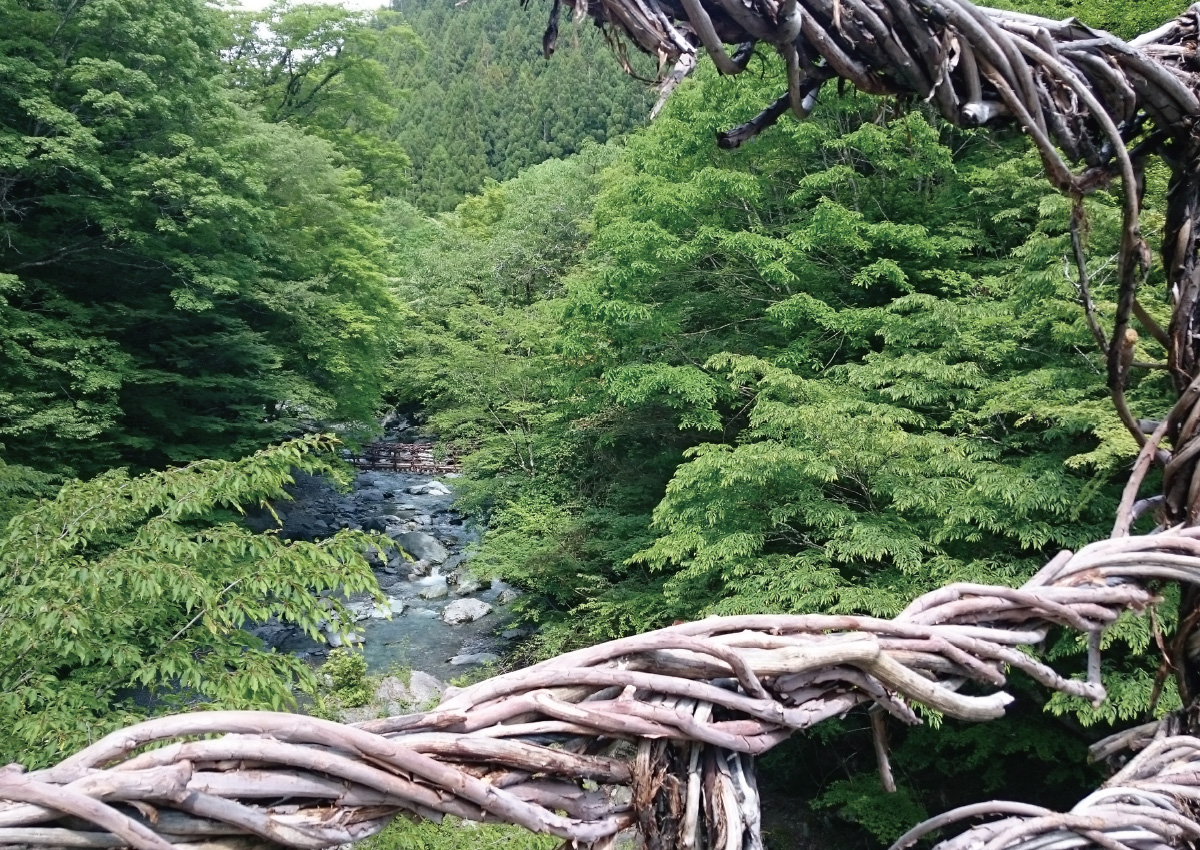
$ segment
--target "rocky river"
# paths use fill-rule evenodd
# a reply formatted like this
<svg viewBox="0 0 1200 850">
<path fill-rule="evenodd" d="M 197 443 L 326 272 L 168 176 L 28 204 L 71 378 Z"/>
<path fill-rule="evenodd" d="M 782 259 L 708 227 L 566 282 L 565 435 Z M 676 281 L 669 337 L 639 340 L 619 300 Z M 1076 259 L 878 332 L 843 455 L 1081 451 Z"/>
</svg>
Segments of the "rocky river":
<svg viewBox="0 0 1200 850">
<path fill-rule="evenodd" d="M 273 505 L 282 522 L 281 534 L 286 538 L 308 540 L 325 537 L 344 527 L 379 532 L 397 548 L 382 546 L 368 555 L 387 603 L 379 607 L 365 594 L 348 600 L 355 624 L 329 624 L 326 630 L 327 645 L 313 640 L 294 627 L 274 621 L 251 630 L 271 646 L 319 661 L 349 633 L 349 642 L 361 645 L 371 673 L 404 668 L 421 670 L 446 680 L 481 664 L 498 660 L 511 642 L 527 635 L 528 631 L 509 627 L 509 607 L 519 593 L 500 580 L 476 574 L 470 567 L 470 550 L 480 533 L 455 510 L 452 475 L 446 484 L 429 476 L 395 472 L 364 471 L 357 474 L 350 492 L 341 494 L 323 479 L 300 475 L 290 491 L 294 500 Z M 262 528 L 275 525 L 268 515 L 255 519 Z"/>
</svg>

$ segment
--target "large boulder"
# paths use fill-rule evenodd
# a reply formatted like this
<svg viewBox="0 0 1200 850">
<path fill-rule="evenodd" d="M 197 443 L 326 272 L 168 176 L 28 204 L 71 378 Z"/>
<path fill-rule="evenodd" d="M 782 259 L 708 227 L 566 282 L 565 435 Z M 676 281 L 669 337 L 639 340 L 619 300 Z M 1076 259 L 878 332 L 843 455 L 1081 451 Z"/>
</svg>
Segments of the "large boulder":
<svg viewBox="0 0 1200 850">
<path fill-rule="evenodd" d="M 421 589 L 419 594 L 422 599 L 429 600 L 442 598 L 447 596 L 449 591 L 446 582 L 443 580 L 431 584 Z"/>
<path fill-rule="evenodd" d="M 486 652 L 479 653 L 462 654 L 454 656 L 449 660 L 449 664 L 453 666 L 475 665 L 499 662 L 501 658 L 498 654 Z"/>
<path fill-rule="evenodd" d="M 450 489 L 443 484 L 437 481 L 432 481 L 427 483 L 408 487 L 405 492 L 412 495 L 447 496 L 451 495 Z"/>
<path fill-rule="evenodd" d="M 310 541 L 328 535 L 330 528 L 327 522 L 313 509 L 304 507 L 296 507 L 287 513 L 277 511 L 282 521 L 281 537 L 291 540 L 303 540 Z"/>
<path fill-rule="evenodd" d="M 442 620 L 449 625 L 458 625 L 473 622 L 488 614 L 493 610 L 491 605 L 476 598 L 461 598 L 450 603 L 442 612 Z"/>
<path fill-rule="evenodd" d="M 423 532 L 414 532 L 395 533 L 392 537 L 403 549 L 417 559 L 428 561 L 434 564 L 443 564 L 450 555 L 445 547 L 433 536 Z"/>
<path fill-rule="evenodd" d="M 484 583 L 467 565 L 462 565 L 449 574 L 448 579 L 449 583 L 454 585 L 456 592 L 460 595 L 467 595 L 478 592 L 484 587 Z"/>
</svg>

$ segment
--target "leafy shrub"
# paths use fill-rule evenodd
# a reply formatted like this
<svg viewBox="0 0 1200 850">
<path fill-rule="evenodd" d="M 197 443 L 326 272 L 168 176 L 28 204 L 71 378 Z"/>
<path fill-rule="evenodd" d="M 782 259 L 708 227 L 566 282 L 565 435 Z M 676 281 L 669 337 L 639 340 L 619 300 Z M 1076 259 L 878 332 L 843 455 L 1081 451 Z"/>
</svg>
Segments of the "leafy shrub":
<svg viewBox="0 0 1200 850">
<path fill-rule="evenodd" d="M 269 448 L 241 461 L 206 461 L 135 477 L 116 469 L 88 481 L 68 481 L 54 498 L 40 500 L 15 515 L 0 534 L 0 736 L 0 758 L 37 768 L 107 732 L 157 711 L 180 707 L 285 709 L 294 705 L 293 685 L 313 692 L 317 679 L 302 660 L 267 649 L 243 627 L 272 618 L 297 625 L 315 639 L 326 620 L 351 621 L 340 602 L 321 591 L 379 592 L 363 551 L 373 538 L 359 532 L 342 532 L 318 543 L 284 542 L 274 533 L 256 534 L 234 521 L 239 511 L 284 496 L 294 470 L 337 476 L 341 473 L 329 454 L 337 442 L 328 436 L 312 436 Z"/>
<path fill-rule="evenodd" d="M 845 780 L 834 781 L 824 793 L 812 802 L 814 808 L 829 808 L 837 810 L 840 815 L 858 824 L 881 842 L 890 842 L 896 839 L 914 824 L 924 820 L 928 815 L 910 789 L 900 783 L 894 793 L 882 793 L 878 776 L 864 773 Z"/>
<path fill-rule="evenodd" d="M 371 701 L 373 694 L 372 684 L 366 677 L 367 667 L 365 658 L 361 653 L 339 648 L 331 651 L 320 672 L 327 677 L 329 696 L 335 699 L 340 706 L 348 708 L 364 706 Z"/>
<path fill-rule="evenodd" d="M 549 836 L 533 834 L 519 827 L 504 825 L 478 824 L 453 817 L 446 817 L 439 825 L 429 821 L 414 822 L 399 817 L 381 832 L 358 845 L 363 850 L 478 850 L 483 847 L 492 850 L 551 850 L 561 843 L 560 839 Z"/>
</svg>

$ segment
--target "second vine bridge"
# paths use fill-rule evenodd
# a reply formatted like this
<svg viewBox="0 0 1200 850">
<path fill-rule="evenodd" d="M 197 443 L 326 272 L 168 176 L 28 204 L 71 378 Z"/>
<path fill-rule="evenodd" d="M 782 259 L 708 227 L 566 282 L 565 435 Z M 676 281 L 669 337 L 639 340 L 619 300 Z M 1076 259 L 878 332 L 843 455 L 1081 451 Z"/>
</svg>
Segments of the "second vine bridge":
<svg viewBox="0 0 1200 850">
<path fill-rule="evenodd" d="M 438 475 L 459 472 L 461 468 L 457 458 L 452 455 L 436 455 L 432 443 L 407 443 L 375 442 L 364 445 L 361 450 L 349 452 L 345 458 L 358 469 L 401 472 L 430 475 Z"/>
</svg>

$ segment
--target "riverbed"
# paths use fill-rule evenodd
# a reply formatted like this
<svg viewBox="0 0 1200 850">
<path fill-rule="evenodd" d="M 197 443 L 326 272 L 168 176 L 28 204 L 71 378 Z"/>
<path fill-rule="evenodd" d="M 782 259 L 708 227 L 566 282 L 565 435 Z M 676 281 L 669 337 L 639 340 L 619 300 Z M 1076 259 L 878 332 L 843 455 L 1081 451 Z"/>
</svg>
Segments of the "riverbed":
<svg viewBox="0 0 1200 850">
<path fill-rule="evenodd" d="M 369 559 L 387 602 L 379 607 L 365 594 L 346 600 L 355 620 L 354 624 L 330 623 L 326 630 L 327 643 L 316 642 L 298 629 L 279 623 L 265 623 L 252 631 L 275 648 L 320 662 L 331 647 L 348 643 L 362 649 L 372 674 L 407 668 L 425 671 L 445 680 L 499 659 L 510 645 L 528 632 L 511 627 L 510 607 L 519 592 L 493 576 L 477 575 L 469 564 L 481 531 L 454 509 L 454 478 L 438 480 L 430 476 L 396 472 L 360 471 L 349 493 L 339 493 L 324 479 L 301 476 L 290 490 L 293 500 L 274 505 L 282 521 L 281 535 L 293 539 L 317 539 L 344 527 L 380 532 L 381 544 Z"/>
</svg>

